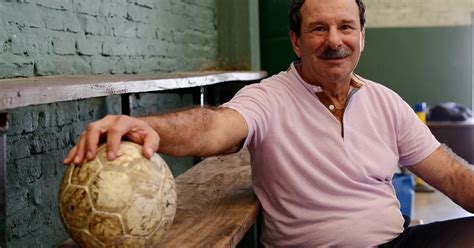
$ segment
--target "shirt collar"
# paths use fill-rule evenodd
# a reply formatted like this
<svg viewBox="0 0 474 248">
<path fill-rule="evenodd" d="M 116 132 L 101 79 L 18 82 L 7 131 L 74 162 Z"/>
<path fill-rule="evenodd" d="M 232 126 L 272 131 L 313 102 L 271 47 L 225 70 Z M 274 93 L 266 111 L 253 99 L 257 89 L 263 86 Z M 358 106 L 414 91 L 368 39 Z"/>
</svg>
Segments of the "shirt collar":
<svg viewBox="0 0 474 248">
<path fill-rule="evenodd" d="M 322 92 L 323 91 L 321 87 L 320 86 L 312 85 L 304 81 L 301 77 L 296 68 L 296 64 L 301 63 L 299 62 L 292 62 L 290 66 L 287 71 L 288 72 L 295 75 L 299 82 L 312 93 Z M 365 85 L 364 81 L 361 77 L 354 73 L 352 73 L 349 92 L 353 89 L 360 89 L 361 87 Z"/>
</svg>

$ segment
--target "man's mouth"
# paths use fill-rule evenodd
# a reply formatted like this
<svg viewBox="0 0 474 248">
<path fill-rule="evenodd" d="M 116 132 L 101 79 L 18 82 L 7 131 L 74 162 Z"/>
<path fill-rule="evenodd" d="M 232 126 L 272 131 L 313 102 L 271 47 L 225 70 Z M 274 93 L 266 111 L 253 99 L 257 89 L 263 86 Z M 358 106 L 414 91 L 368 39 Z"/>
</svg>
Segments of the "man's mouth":
<svg viewBox="0 0 474 248">
<path fill-rule="evenodd" d="M 323 53 L 321 53 L 318 57 L 325 60 L 336 60 L 343 59 L 351 55 L 352 53 L 350 49 L 343 47 L 342 47 L 338 49 L 326 48 Z"/>
<path fill-rule="evenodd" d="M 330 58 L 326 57 L 320 57 L 321 59 L 326 60 L 341 60 L 346 58 L 348 56 L 340 56 L 336 57 L 328 57 Z"/>
</svg>

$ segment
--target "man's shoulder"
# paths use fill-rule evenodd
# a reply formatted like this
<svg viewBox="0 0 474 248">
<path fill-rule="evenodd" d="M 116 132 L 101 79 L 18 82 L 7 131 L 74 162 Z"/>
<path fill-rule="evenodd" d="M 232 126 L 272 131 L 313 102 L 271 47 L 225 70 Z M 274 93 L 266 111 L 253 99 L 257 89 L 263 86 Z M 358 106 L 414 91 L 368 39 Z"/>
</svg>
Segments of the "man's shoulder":
<svg viewBox="0 0 474 248">
<path fill-rule="evenodd" d="M 269 93 L 273 93 L 277 94 L 279 92 L 281 93 L 286 92 L 297 84 L 297 80 L 291 72 L 283 71 L 279 73 L 271 76 L 260 81 L 260 83 L 252 84 L 246 87 L 246 88 L 253 89 L 258 89 L 263 90 Z"/>
<path fill-rule="evenodd" d="M 269 77 L 261 81 L 261 83 L 267 85 L 265 86 L 272 84 L 272 85 L 287 84 L 296 80 L 297 80 L 292 71 L 282 71 Z"/>
<path fill-rule="evenodd" d="M 374 81 L 363 77 L 359 75 L 355 75 L 356 78 L 362 82 L 364 86 L 363 88 L 366 88 L 371 91 L 376 91 L 381 93 L 390 94 L 394 94 L 398 96 L 398 94 L 393 90 L 384 84 L 379 82 Z"/>
</svg>

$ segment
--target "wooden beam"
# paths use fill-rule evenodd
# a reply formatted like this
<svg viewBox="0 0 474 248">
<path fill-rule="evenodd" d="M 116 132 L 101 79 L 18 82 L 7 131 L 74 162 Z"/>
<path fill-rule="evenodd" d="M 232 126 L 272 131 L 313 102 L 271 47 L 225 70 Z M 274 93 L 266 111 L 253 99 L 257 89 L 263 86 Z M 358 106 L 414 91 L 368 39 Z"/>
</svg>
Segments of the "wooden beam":
<svg viewBox="0 0 474 248">
<path fill-rule="evenodd" d="M 203 86 L 232 81 L 247 81 L 260 80 L 266 76 L 266 72 L 260 71 L 219 71 L 215 72 L 195 72 L 167 73 L 151 75 L 109 75 L 81 76 L 77 75 L 69 76 L 52 76 L 10 79 L 0 80 L 0 110 L 5 110 L 25 106 L 89 98 L 120 94 L 158 91 Z"/>
</svg>

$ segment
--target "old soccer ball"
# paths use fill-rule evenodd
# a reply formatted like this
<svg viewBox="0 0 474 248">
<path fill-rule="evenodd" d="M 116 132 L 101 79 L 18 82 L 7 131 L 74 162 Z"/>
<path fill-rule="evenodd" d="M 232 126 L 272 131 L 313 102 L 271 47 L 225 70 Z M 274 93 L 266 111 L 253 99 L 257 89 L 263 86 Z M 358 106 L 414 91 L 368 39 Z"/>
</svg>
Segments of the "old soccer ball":
<svg viewBox="0 0 474 248">
<path fill-rule="evenodd" d="M 61 183 L 59 194 L 59 209 L 62 221 L 68 233 L 75 242 L 82 247 L 154 247 L 172 223 L 176 210 L 176 195 L 174 179 L 168 167 L 161 157 L 156 154 L 149 160 L 142 156 L 142 146 L 130 142 L 122 142 L 116 159 L 110 162 L 106 158 L 105 144 L 99 148 L 96 158 L 80 166 L 72 165 L 66 170 Z"/>
</svg>

